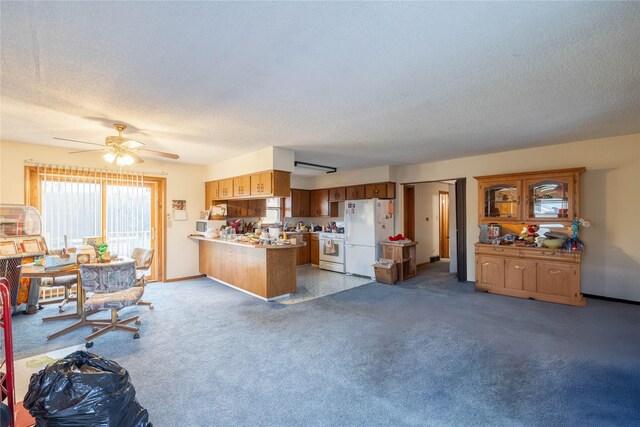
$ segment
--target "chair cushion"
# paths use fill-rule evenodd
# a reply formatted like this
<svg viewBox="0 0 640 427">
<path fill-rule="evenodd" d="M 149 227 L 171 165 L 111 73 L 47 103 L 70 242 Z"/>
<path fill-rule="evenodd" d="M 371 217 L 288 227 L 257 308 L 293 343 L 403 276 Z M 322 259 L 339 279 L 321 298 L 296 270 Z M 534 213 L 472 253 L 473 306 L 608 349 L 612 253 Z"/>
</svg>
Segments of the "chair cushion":
<svg viewBox="0 0 640 427">
<path fill-rule="evenodd" d="M 139 301 L 142 296 L 144 289 L 140 287 L 132 287 L 117 292 L 107 293 L 98 293 L 94 294 L 87 299 L 84 305 L 86 310 L 120 309 L 125 307 L 134 305 Z"/>
</svg>

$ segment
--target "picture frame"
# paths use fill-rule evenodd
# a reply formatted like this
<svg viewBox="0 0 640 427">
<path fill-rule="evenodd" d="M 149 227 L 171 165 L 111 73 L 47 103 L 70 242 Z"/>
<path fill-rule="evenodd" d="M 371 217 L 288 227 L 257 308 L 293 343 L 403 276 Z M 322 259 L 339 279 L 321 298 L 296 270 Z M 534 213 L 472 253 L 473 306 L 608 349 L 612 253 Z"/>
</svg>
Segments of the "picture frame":
<svg viewBox="0 0 640 427">
<path fill-rule="evenodd" d="M 203 220 L 208 220 L 210 215 L 210 211 L 208 210 L 202 210 L 200 214 L 200 219 Z"/>
</svg>

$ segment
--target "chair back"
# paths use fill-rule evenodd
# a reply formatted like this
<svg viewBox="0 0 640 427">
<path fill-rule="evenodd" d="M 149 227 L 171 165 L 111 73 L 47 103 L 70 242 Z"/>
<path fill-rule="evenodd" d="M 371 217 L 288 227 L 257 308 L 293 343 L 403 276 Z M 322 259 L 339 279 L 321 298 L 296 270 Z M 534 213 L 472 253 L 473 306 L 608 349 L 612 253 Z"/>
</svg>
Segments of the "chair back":
<svg viewBox="0 0 640 427">
<path fill-rule="evenodd" d="M 151 266 L 153 259 L 154 253 L 154 249 L 134 248 L 133 252 L 131 257 L 134 259 L 135 263 L 136 269 L 141 270 L 148 270 Z"/>
<path fill-rule="evenodd" d="M 121 291 L 134 286 L 135 282 L 135 264 L 132 260 L 125 262 L 100 264 L 80 264 L 79 269 L 83 289 L 96 293 L 108 293 Z"/>
</svg>

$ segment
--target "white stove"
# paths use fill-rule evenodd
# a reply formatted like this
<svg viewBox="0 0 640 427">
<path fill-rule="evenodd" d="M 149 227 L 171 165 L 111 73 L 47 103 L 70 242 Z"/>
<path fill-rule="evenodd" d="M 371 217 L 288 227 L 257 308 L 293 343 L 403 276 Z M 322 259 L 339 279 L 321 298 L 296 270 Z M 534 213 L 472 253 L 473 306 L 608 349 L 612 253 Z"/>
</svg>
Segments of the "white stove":
<svg viewBox="0 0 640 427">
<path fill-rule="evenodd" d="M 319 259 L 319 268 L 322 269 L 341 273 L 345 273 L 345 262 L 344 239 L 344 234 L 336 233 L 322 232 L 319 237 L 320 250 Z"/>
</svg>

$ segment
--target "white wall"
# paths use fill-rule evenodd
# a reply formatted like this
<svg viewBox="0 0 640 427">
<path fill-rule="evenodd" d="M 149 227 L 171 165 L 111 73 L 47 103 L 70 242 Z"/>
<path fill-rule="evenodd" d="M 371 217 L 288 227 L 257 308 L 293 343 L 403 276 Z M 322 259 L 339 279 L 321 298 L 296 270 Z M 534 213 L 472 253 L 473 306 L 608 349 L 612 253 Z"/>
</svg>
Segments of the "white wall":
<svg viewBox="0 0 640 427">
<path fill-rule="evenodd" d="M 421 183 L 415 185 L 415 240 L 419 242 L 416 248 L 417 263 L 420 264 L 429 262 L 431 256 L 443 255 L 439 254 L 439 223 L 440 219 L 439 206 L 439 191 L 449 192 L 449 184 L 434 182 L 432 183 Z"/>
<path fill-rule="evenodd" d="M 187 201 L 187 221 L 167 221 L 166 246 L 166 279 L 185 277 L 199 274 L 198 259 L 198 245 L 186 236 L 194 230 L 194 221 L 198 217 L 204 198 L 204 186 L 205 166 L 145 159 L 144 163 L 129 167 L 133 170 L 144 172 L 154 175 L 164 171 L 167 182 L 167 212 L 171 213 L 171 200 L 178 199 Z M 24 161 L 30 159 L 41 162 L 104 168 L 106 164 L 97 153 L 68 154 L 71 149 L 40 145 L 24 144 L 1 141 L 0 146 L 0 203 L 9 203 L 24 204 Z"/>
<path fill-rule="evenodd" d="M 581 179 L 581 216 L 591 221 L 592 227 L 581 231 L 581 237 L 587 246 L 582 265 L 582 289 L 583 293 L 640 301 L 640 229 L 637 218 L 640 211 L 640 193 L 636 188 L 640 183 L 640 134 L 628 135 L 470 157 L 444 161 L 396 167 L 394 172 L 398 183 L 406 183 L 443 180 L 462 177 L 467 177 L 467 266 L 468 280 L 475 280 L 475 269 L 474 244 L 478 238 L 477 183 L 473 176 L 530 171 L 558 169 L 585 166 L 587 170 Z M 398 222 L 395 227 L 401 230 L 403 216 L 400 211 L 396 216 Z M 399 199 L 398 208 L 402 209 L 402 192 L 398 192 Z"/>
<path fill-rule="evenodd" d="M 270 146 L 263 149 L 219 162 L 211 164 L 206 167 L 205 181 L 217 180 L 269 170 L 273 169 L 292 172 L 294 169 L 294 151 L 277 147 Z"/>
<path fill-rule="evenodd" d="M 343 171 L 329 174 L 325 174 L 314 177 L 312 189 L 328 188 L 342 186 L 391 181 L 391 170 L 390 166 L 382 166 L 377 167 Z"/>
</svg>

